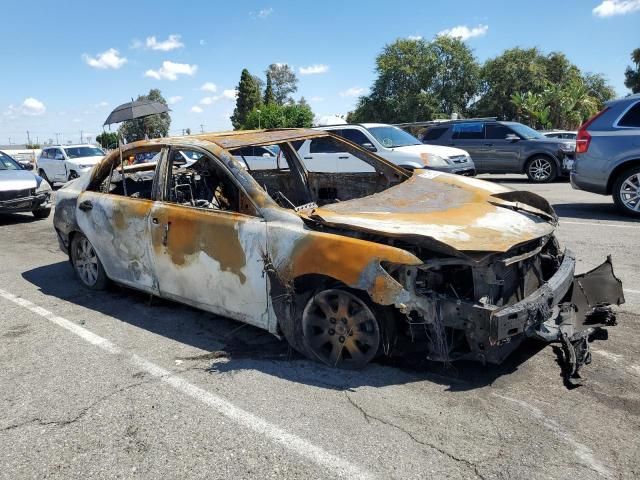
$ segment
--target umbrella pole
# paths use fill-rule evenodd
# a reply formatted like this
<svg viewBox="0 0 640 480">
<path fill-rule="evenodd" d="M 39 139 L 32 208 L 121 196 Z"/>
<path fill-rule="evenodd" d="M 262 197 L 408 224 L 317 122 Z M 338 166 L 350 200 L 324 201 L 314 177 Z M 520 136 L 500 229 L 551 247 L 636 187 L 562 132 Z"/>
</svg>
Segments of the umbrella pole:
<svg viewBox="0 0 640 480">
<path fill-rule="evenodd" d="M 118 136 L 119 143 L 119 147 L 120 166 L 121 170 L 120 172 L 123 185 L 123 191 L 125 197 L 129 196 L 127 194 L 126 180 L 124 174 L 123 156 L 122 153 L 122 140 L 120 136 Z"/>
</svg>

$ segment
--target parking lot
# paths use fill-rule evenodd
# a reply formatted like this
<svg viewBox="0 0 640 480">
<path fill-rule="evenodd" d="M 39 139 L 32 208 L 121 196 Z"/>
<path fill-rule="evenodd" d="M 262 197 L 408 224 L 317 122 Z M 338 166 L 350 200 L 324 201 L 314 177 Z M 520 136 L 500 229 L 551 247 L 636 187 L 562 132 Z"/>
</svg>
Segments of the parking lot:
<svg viewBox="0 0 640 480">
<path fill-rule="evenodd" d="M 0 301 L 4 321 L 0 325 L 0 448 L 1 478 L 155 478 L 163 476 L 198 478 L 558 478 L 637 478 L 640 473 L 640 260 L 637 250 L 640 222 L 618 214 L 609 198 L 571 189 L 567 181 L 533 186 L 521 175 L 481 175 L 512 188 L 535 191 L 549 200 L 561 218 L 557 237 L 577 255 L 579 273 L 597 266 L 611 253 L 617 276 L 623 281 L 627 303 L 617 310 L 619 325 L 609 328 L 609 340 L 592 343 L 593 363 L 584 368 L 582 386 L 570 390 L 563 384 L 556 347 L 529 342 L 498 368 L 463 362 L 447 366 L 426 362 L 380 362 L 359 371 L 335 370 L 306 360 L 265 331 L 116 286 L 104 293 L 84 290 L 75 279 L 67 258 L 59 249 L 50 218 L 39 222 L 29 214 L 0 217 Z"/>
</svg>

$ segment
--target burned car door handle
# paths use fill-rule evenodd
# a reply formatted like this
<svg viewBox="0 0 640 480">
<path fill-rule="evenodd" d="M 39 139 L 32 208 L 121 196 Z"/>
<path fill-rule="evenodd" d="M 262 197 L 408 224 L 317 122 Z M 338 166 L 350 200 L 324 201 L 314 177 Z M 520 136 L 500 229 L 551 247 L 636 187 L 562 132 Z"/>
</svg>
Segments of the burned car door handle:
<svg viewBox="0 0 640 480">
<path fill-rule="evenodd" d="M 83 211 L 87 211 L 92 210 L 93 206 L 92 202 L 90 200 L 86 200 L 82 202 L 81 202 L 78 208 Z"/>
<path fill-rule="evenodd" d="M 348 156 L 338 156 L 338 159 L 347 159 L 350 157 Z"/>
<path fill-rule="evenodd" d="M 162 242 L 164 247 L 165 246 L 166 247 L 168 243 L 168 236 L 169 232 L 170 222 L 167 222 L 164 226 L 163 242 Z"/>
</svg>

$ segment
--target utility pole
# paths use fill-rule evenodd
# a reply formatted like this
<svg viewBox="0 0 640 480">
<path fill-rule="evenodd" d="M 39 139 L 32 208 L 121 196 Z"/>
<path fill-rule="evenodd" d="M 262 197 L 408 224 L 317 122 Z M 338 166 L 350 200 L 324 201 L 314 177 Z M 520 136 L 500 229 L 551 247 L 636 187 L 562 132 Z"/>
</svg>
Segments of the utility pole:
<svg viewBox="0 0 640 480">
<path fill-rule="evenodd" d="M 56 144 L 59 145 L 59 135 L 61 135 L 61 133 L 55 133 L 56 140 Z"/>
<path fill-rule="evenodd" d="M 204 133 L 204 127 L 203 129 L 204 125 L 202 124 L 200 124 L 201 129 L 201 133 Z"/>
<path fill-rule="evenodd" d="M 26 131 L 28 140 L 28 144 L 31 144 L 30 135 L 28 130 Z"/>
<path fill-rule="evenodd" d="M 83 130 L 80 130 L 80 143 L 83 143 Z"/>
</svg>

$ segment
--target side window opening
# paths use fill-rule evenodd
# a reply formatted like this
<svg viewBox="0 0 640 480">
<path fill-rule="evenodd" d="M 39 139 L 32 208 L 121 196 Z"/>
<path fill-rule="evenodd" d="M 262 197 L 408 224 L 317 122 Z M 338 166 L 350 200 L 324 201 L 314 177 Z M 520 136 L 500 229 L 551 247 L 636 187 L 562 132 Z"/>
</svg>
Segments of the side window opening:
<svg viewBox="0 0 640 480">
<path fill-rule="evenodd" d="M 155 149 L 123 154 L 123 163 L 121 167 L 119 156 L 114 157 L 109 166 L 105 164 L 97 173 L 97 176 L 88 187 L 88 191 L 95 191 L 138 199 L 153 200 L 153 186 L 157 164 L 160 157 L 161 146 Z M 136 158 L 147 158 L 148 160 L 136 162 Z"/>
<path fill-rule="evenodd" d="M 485 138 L 488 139 L 501 140 L 505 140 L 508 134 L 515 134 L 512 130 L 505 126 L 500 124 L 487 124 L 485 128 Z"/>
<path fill-rule="evenodd" d="M 216 161 L 199 151 L 186 149 L 172 149 L 170 155 L 169 176 L 165 196 L 167 202 L 213 211 L 228 211 L 241 213 L 249 215 L 257 215 L 255 208 L 245 195 Z"/>
<path fill-rule="evenodd" d="M 421 140 L 424 141 L 436 140 L 440 138 L 448 129 L 448 127 L 433 127 L 429 128 L 423 132 L 421 136 Z"/>
<path fill-rule="evenodd" d="M 637 102 L 632 108 L 628 110 L 618 123 L 618 126 L 622 127 L 635 128 L 640 128 L 640 102 Z"/>
<path fill-rule="evenodd" d="M 453 133 L 452 138 L 460 140 L 473 139 L 484 139 L 484 127 L 483 123 L 479 122 L 466 122 L 464 123 L 457 123 L 453 125 Z"/>
</svg>

